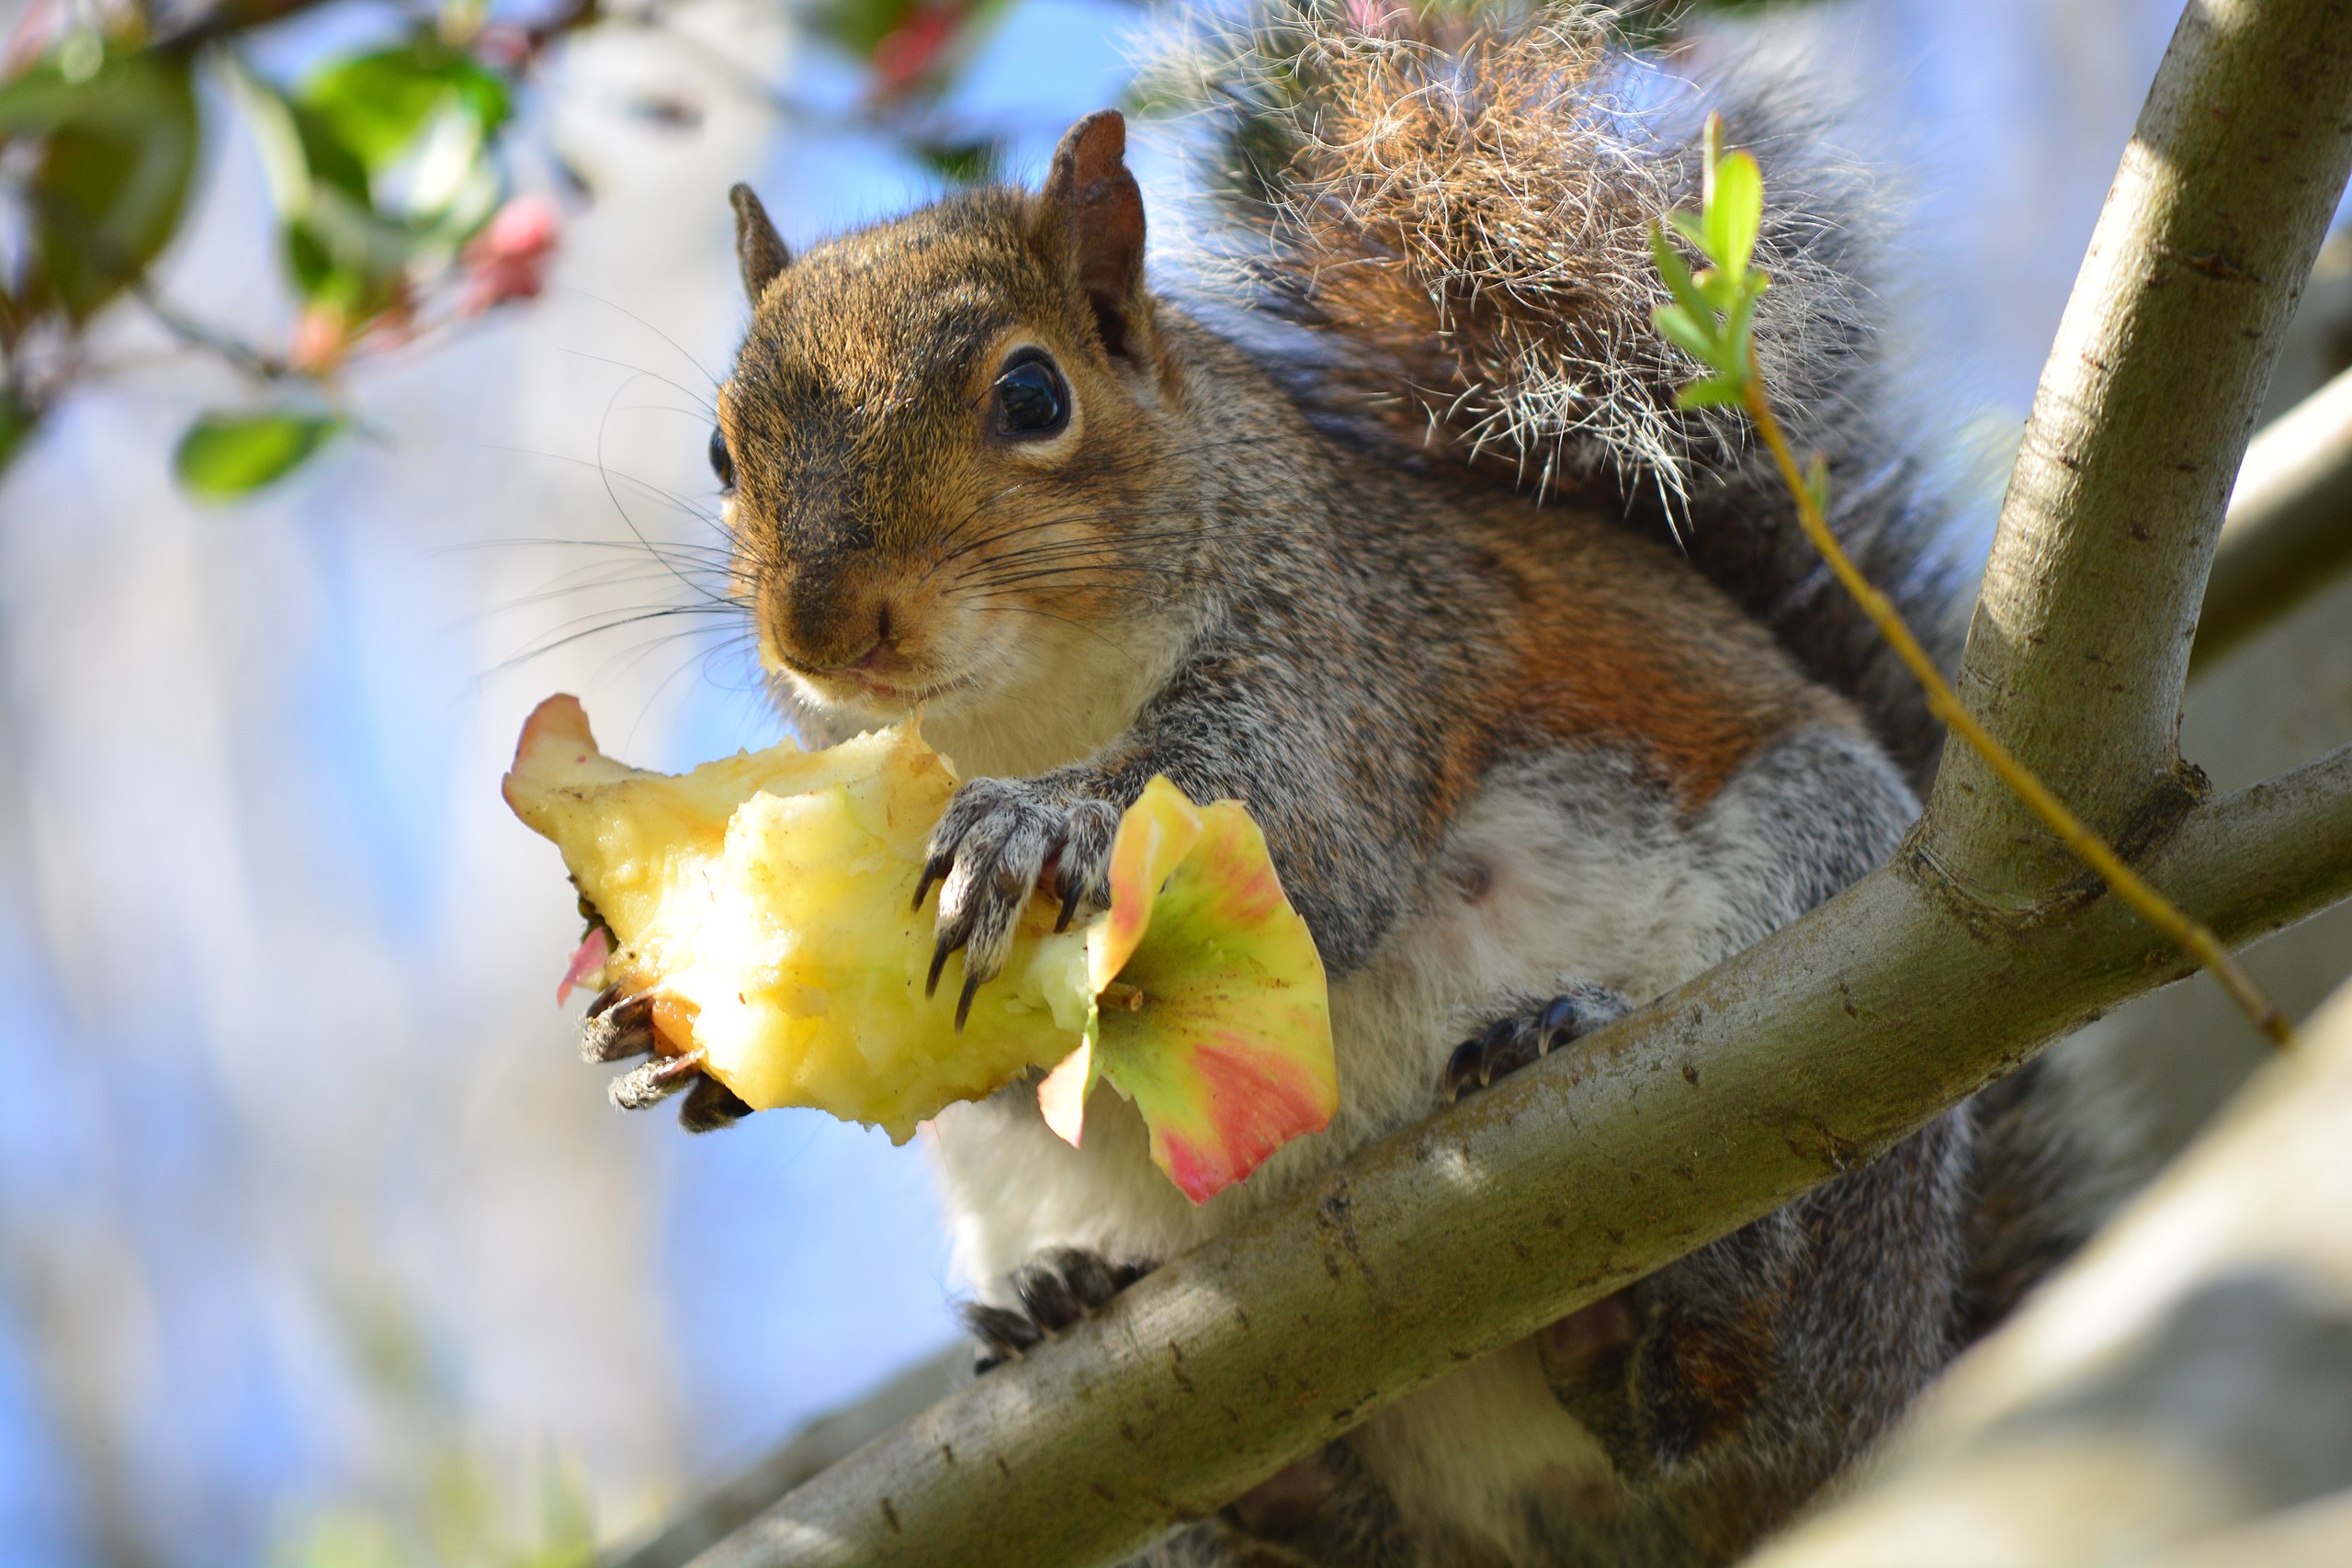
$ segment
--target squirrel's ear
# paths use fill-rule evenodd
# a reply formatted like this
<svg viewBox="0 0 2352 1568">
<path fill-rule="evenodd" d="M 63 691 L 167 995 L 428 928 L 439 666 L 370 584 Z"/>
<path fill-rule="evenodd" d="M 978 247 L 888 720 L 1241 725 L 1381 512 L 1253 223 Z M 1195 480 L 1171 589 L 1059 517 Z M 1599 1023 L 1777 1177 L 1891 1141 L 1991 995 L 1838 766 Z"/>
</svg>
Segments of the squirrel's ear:
<svg viewBox="0 0 2352 1568">
<path fill-rule="evenodd" d="M 756 195 L 748 185 L 738 183 L 729 189 L 729 200 L 736 217 L 736 246 L 741 276 L 748 298 L 756 305 L 769 283 L 787 266 L 790 254 Z"/>
<path fill-rule="evenodd" d="M 1124 164 L 1126 128 L 1119 111 L 1105 109 L 1081 118 L 1065 135 L 1057 151 L 1037 208 L 1037 222 L 1063 228 L 1080 285 L 1092 303 L 1106 347 L 1115 355 L 1125 355 L 1141 301 L 1145 222 L 1140 187 Z"/>
</svg>

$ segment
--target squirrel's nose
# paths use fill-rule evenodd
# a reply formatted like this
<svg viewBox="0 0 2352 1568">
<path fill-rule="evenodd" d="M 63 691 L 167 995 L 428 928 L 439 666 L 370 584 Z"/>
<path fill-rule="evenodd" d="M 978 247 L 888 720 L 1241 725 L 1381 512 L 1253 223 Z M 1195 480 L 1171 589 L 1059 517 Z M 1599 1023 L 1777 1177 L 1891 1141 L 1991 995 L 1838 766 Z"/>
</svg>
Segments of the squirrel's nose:
<svg viewBox="0 0 2352 1568">
<path fill-rule="evenodd" d="M 872 639 L 863 650 L 828 671 L 878 674 L 888 673 L 901 664 L 892 635 L 891 613 L 887 601 L 877 605 L 872 628 Z"/>
<path fill-rule="evenodd" d="M 862 671 L 873 671 L 886 662 L 896 662 L 896 658 L 892 637 L 891 615 L 888 604 L 886 600 L 877 606 L 874 641 L 851 668 Z"/>
<path fill-rule="evenodd" d="M 849 611 L 835 598 L 813 616 L 796 604 L 786 634 L 778 639 L 788 660 L 816 674 L 887 673 L 903 664 L 896 641 L 891 608 L 887 600 L 878 600 L 865 615 Z"/>
</svg>

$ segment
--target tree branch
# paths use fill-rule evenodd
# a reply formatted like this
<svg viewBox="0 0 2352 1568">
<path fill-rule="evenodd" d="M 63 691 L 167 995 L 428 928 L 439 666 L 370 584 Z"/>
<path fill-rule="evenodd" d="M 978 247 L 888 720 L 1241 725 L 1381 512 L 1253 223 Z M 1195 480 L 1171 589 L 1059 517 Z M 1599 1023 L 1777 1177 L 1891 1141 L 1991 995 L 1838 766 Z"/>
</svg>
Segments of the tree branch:
<svg viewBox="0 0 2352 1568">
<path fill-rule="evenodd" d="M 2119 170 L 2048 361 L 2004 507 L 1957 683 L 1962 696 L 2003 742 L 2102 835 L 2127 846 L 2190 795 L 2175 745 L 2181 687 L 2214 540 L 2276 353 L 2352 164 L 2352 5 L 2344 0 L 2189 0 Z M 2069 855 L 1968 750 L 1948 747 L 1929 817 L 1928 852 L 1979 896 L 2003 907 L 2030 907 L 2075 874 Z"/>
<path fill-rule="evenodd" d="M 2190 674 L 2198 673 L 2352 567 L 2352 372 L 2345 372 L 2267 427 L 2253 441 L 2239 474 L 2212 566 L 2191 655 Z"/>
<path fill-rule="evenodd" d="M 2182 959 L 2115 900 L 2100 899 L 2061 919 L 2004 915 L 1970 900 L 1924 857 L 1907 854 L 1802 920 L 1621 1024 L 1368 1151 L 1300 1196 L 1154 1273 L 1097 1318 L 866 1446 L 698 1561 L 706 1568 L 956 1562 L 967 1568 L 1102 1562 L 1140 1545 L 1170 1522 L 1208 1512 L 1397 1397 L 1645 1274 L 1876 1154 L 2066 1030 L 2183 972 Z M 2193 811 L 2144 864 L 2229 942 L 2242 943 L 2352 892 L 2352 747 L 2270 784 Z"/>
<path fill-rule="evenodd" d="M 2352 1170 L 2342 1144 L 2352 1117 L 2352 985 L 2344 987 L 2305 1032 L 2303 1051 L 2271 1064 L 2211 1132 L 2006 1326 L 1955 1367 L 1891 1443 L 1886 1464 L 1862 1490 L 1760 1555 L 1749 1568 L 2066 1568 L 2091 1562 L 2154 1562 L 2161 1548 L 2204 1540 L 2182 1560 L 2251 1568 L 2352 1561 Z M 2338 1493 L 2333 1514 L 2279 1511 Z M 2301 1557 L 2287 1548 L 2298 1537 L 2332 1550 Z"/>
</svg>

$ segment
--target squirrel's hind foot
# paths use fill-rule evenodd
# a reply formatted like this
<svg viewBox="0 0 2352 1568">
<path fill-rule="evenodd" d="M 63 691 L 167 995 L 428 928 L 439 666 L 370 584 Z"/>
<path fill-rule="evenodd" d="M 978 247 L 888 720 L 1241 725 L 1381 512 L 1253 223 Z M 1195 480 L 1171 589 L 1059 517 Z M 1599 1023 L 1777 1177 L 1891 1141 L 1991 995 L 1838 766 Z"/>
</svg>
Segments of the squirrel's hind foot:
<svg viewBox="0 0 2352 1568">
<path fill-rule="evenodd" d="M 1022 1359 L 1026 1352 L 1107 1304 L 1116 1294 L 1151 1270 L 1153 1265 L 1135 1261 L 1114 1262 L 1097 1252 L 1074 1248 L 1054 1248 L 1041 1254 L 1012 1275 L 1012 1283 L 1019 1307 L 1001 1307 L 979 1303 L 965 1303 L 960 1309 L 967 1328 L 980 1343 L 981 1352 L 974 1367 L 982 1374 L 1009 1360 Z"/>
<path fill-rule="evenodd" d="M 1558 1047 L 1616 1021 L 1633 1010 L 1633 1003 L 1622 994 L 1598 984 L 1580 983 L 1540 1005 L 1514 1009 L 1481 1033 L 1461 1043 L 1449 1060 L 1442 1086 L 1454 1100 L 1532 1063 Z"/>
<path fill-rule="evenodd" d="M 687 1132 L 701 1133 L 726 1126 L 750 1113 L 752 1108 L 718 1080 L 702 1074 L 698 1055 L 656 1056 L 613 1081 L 609 1092 L 615 1104 L 624 1110 L 644 1110 L 683 1092 L 679 1122 Z M 650 994 L 625 995 L 617 985 L 601 992 L 591 1004 L 582 1028 L 582 1058 L 592 1063 L 613 1063 L 653 1053 L 657 1044 Z"/>
</svg>

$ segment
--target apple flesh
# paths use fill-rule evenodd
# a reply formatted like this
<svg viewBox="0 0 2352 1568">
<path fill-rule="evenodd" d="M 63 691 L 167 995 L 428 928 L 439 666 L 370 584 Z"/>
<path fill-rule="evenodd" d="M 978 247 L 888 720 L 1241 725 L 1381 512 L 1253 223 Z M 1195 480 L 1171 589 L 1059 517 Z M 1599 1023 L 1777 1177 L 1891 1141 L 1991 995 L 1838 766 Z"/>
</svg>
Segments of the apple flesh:
<svg viewBox="0 0 2352 1568">
<path fill-rule="evenodd" d="M 629 768 L 602 754 L 577 700 L 560 695 L 542 703 L 526 723 L 503 793 L 519 818 L 557 844 L 581 893 L 611 934 L 611 949 L 594 976 L 594 936 L 569 976 L 651 996 L 659 1050 L 689 1055 L 754 1110 L 803 1105 L 881 1127 L 899 1142 L 950 1101 L 984 1097 L 1035 1068 L 1051 1068 L 1039 1091 L 1048 1123 L 1073 1145 L 1082 1136 L 1085 1101 L 1100 1082 L 1134 1100 L 1150 1133 L 1153 1158 L 1196 1202 L 1240 1179 L 1283 1142 L 1326 1125 L 1338 1100 L 1324 974 L 1304 923 L 1284 899 L 1259 831 L 1238 802 L 1196 807 L 1162 778 L 1124 816 L 1113 854 L 1113 907 L 1085 925 L 1056 933 L 1052 899 L 1032 898 L 1003 973 L 979 989 L 962 1030 L 954 1024 L 962 956 L 952 957 L 935 996 L 925 994 L 933 916 L 915 904 L 928 836 L 957 784 L 952 767 L 908 726 L 870 733 L 820 752 L 784 744 L 669 776 Z"/>
</svg>

